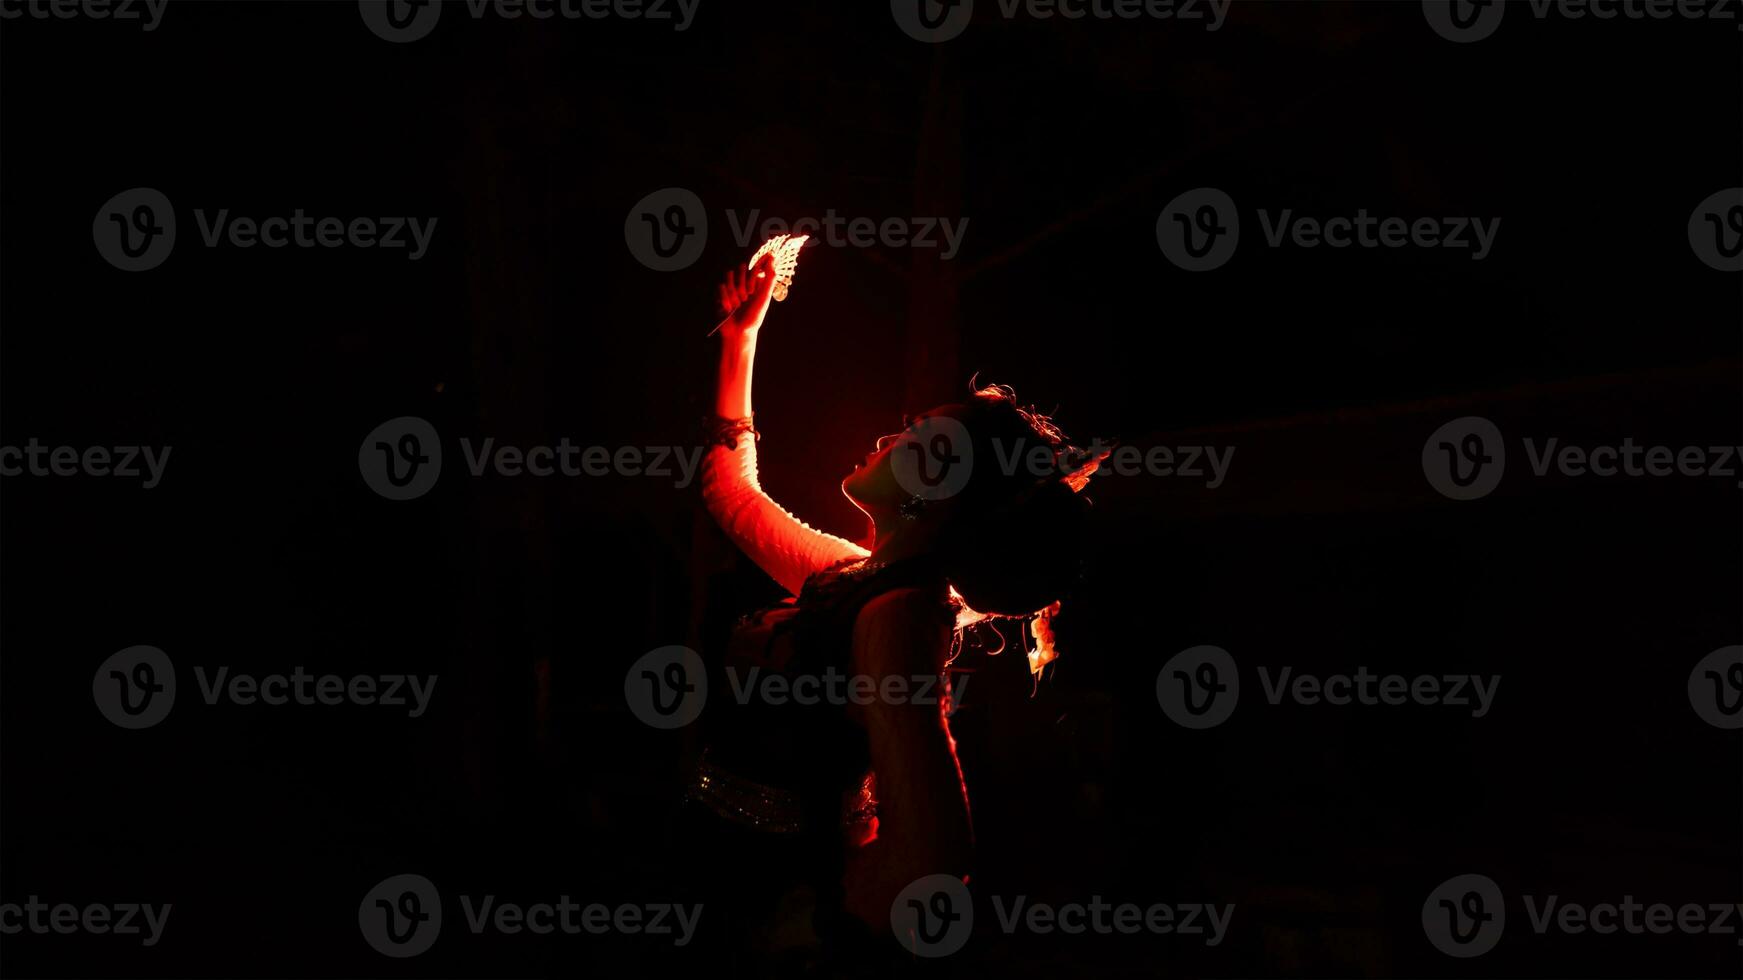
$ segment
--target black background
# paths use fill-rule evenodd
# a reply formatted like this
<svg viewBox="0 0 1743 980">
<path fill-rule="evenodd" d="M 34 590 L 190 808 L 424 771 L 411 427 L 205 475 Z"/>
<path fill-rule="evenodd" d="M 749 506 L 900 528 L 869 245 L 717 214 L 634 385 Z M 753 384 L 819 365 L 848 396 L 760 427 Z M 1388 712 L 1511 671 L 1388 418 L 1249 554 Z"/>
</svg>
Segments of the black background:
<svg viewBox="0 0 1743 980">
<path fill-rule="evenodd" d="M 1736 976 L 1736 936 L 1536 936 L 1516 903 L 1500 947 L 1477 961 L 1448 960 L 1422 937 L 1422 898 L 1453 874 L 1487 873 L 1505 890 L 1587 903 L 1740 900 L 1740 738 L 1697 719 L 1684 691 L 1694 661 L 1739 639 L 1740 517 L 1735 479 L 1534 477 L 1519 440 L 1712 446 L 1739 443 L 1739 280 L 1698 262 L 1684 230 L 1694 206 L 1742 175 L 1743 68 L 1735 23 L 1537 20 L 1516 4 L 1493 39 L 1457 46 L 1431 32 L 1417 3 L 1237 3 L 1221 31 L 1170 21 L 1003 21 L 989 7 L 958 40 L 925 45 L 901 33 L 883 4 L 704 3 L 688 32 L 641 21 L 474 20 L 452 3 L 429 38 L 395 46 L 366 30 L 355 3 L 172 2 L 158 29 L 86 20 L 0 21 L 0 444 L 173 446 L 164 482 L 15 476 L 0 489 L 0 900 L 175 903 L 158 947 L 115 936 L 5 936 L 0 968 L 8 976 L 524 976 L 623 971 L 669 957 L 645 938 L 474 938 L 453 922 L 423 958 L 389 961 L 358 936 L 356 903 L 382 877 L 416 871 L 445 890 L 517 900 L 654 901 L 673 872 L 662 834 L 691 744 L 638 724 L 622 700 L 625 668 L 649 648 L 693 641 L 709 604 L 744 609 L 773 593 L 699 516 L 694 492 L 654 478 L 471 478 L 457 441 L 691 446 L 712 387 L 714 281 L 755 246 L 734 241 L 726 214 L 967 217 L 961 255 L 899 249 L 814 248 L 764 334 L 757 397 L 765 486 L 813 524 L 855 537 L 865 530 L 833 485 L 902 414 L 961 394 L 971 375 L 1013 385 L 1080 439 L 1236 447 L 1229 480 L 1101 478 L 1087 585 L 1060 620 L 1063 659 L 1032 696 L 1019 658 L 964 654 L 975 679 L 955 724 L 981 844 L 976 890 L 1043 901 L 1236 902 L 1230 937 L 1214 949 L 1181 937 L 1002 936 L 986 917 L 969 950 L 938 967 L 1019 976 Z M 245 672 L 438 673 L 433 709 L 204 705 L 193 666 Z M 1499 216 L 1495 251 L 1265 248 L 1256 209 L 1314 215 Z M 1495 709 L 1267 705 L 1254 670 L 1502 675 Z M 432 251 L 203 247 L 193 210 L 264 216 L 436 216 Z M 1203 642 L 1226 647 L 1243 666 L 1242 706 L 1222 727 L 1187 732 L 1157 709 L 1155 675 L 1169 655 Z M 1428 433 L 1461 414 L 1490 417 L 1510 440 L 1507 478 L 1484 500 L 1455 503 L 1429 487 L 1418 459 Z M 357 448 L 370 429 L 401 414 L 425 417 L 442 433 L 448 465 L 436 490 L 412 502 L 383 500 L 359 476 Z M 1156 216 L 1179 192 L 1218 186 L 1242 205 L 1245 239 L 1228 267 L 1188 275 L 1157 250 Z M 124 732 L 91 705 L 95 665 L 134 643 L 162 647 L 179 668 L 178 707 L 159 727 Z M 111 195 L 139 185 L 166 193 L 182 226 L 174 255 L 150 273 L 116 271 L 92 247 L 91 218 Z M 672 185 L 696 191 L 711 212 L 706 255 L 682 272 L 650 272 L 625 248 L 624 219 L 643 195 Z"/>
</svg>

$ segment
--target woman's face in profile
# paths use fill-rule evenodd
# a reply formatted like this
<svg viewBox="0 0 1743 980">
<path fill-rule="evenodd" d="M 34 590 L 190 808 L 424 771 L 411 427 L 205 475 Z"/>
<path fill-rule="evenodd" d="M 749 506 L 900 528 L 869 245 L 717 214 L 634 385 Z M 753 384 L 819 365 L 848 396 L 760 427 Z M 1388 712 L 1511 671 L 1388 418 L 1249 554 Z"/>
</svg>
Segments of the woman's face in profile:
<svg viewBox="0 0 1743 980">
<path fill-rule="evenodd" d="M 895 513 L 913 495 L 896 477 L 892 462 L 895 452 L 913 452 L 918 445 L 911 439 L 904 440 L 903 436 L 914 433 L 923 420 L 939 416 L 955 418 L 963 414 L 962 406 L 946 405 L 907 419 L 904 430 L 877 438 L 874 448 L 841 483 L 843 493 L 875 522 L 883 516 Z"/>
<path fill-rule="evenodd" d="M 894 476 L 890 458 L 903 433 L 899 432 L 877 438 L 874 449 L 844 479 L 841 485 L 844 494 L 863 512 L 875 520 L 897 508 L 906 497 Z"/>
</svg>

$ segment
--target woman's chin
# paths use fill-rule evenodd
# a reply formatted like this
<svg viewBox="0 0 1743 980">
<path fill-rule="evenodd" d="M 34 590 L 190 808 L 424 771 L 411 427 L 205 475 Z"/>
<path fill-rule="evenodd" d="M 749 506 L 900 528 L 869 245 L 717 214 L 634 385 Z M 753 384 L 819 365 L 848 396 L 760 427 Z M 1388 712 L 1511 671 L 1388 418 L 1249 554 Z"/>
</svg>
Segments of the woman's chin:
<svg viewBox="0 0 1743 980">
<path fill-rule="evenodd" d="M 860 483 L 863 476 L 863 470 L 862 466 L 858 466 L 841 481 L 840 487 L 843 495 L 859 509 L 863 512 L 867 509 L 862 499 L 863 494 L 858 491 L 863 489 Z"/>
</svg>

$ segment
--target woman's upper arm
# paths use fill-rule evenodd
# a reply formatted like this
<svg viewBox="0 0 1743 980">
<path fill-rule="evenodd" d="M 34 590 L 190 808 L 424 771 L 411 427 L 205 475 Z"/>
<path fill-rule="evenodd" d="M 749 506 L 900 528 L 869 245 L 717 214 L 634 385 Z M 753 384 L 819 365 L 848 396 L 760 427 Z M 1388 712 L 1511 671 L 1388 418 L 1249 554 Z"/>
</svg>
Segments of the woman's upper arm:
<svg viewBox="0 0 1743 980">
<path fill-rule="evenodd" d="M 702 466 L 702 494 L 711 515 L 740 549 L 787 591 L 797 596 L 808 576 L 847 559 L 865 557 L 866 550 L 850 541 L 813 529 L 782 508 L 762 490 L 758 481 L 755 438 L 741 434 L 736 450 L 718 444 L 707 449 Z"/>
<path fill-rule="evenodd" d="M 950 645 L 954 614 L 945 592 L 914 588 L 900 588 L 883 592 L 865 604 L 856 619 L 854 634 L 855 671 L 871 674 L 929 674 L 942 672 Z"/>
<path fill-rule="evenodd" d="M 873 678 L 876 693 L 862 711 L 879 799 L 880 832 L 896 849 L 902 860 L 931 873 L 952 871 L 964 867 L 972 842 L 967 798 L 948 725 L 948 693 L 943 673 L 951 642 L 954 614 L 941 590 L 899 589 L 881 594 L 861 610 L 854 627 L 853 672 Z M 902 697 L 887 697 L 884 679 L 902 677 Z"/>
</svg>

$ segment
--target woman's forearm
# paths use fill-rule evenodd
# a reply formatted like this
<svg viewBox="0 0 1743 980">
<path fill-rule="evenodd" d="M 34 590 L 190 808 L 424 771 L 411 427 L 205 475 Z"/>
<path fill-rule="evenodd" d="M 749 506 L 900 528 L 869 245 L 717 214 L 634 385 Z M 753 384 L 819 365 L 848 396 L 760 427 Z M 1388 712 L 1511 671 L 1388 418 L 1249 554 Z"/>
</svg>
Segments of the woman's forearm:
<svg viewBox="0 0 1743 980">
<path fill-rule="evenodd" d="M 729 419 L 745 418 L 752 414 L 751 392 L 758 330 L 752 329 L 736 333 L 724 332 L 719 368 L 715 411 L 718 416 Z"/>
<path fill-rule="evenodd" d="M 762 491 L 757 478 L 756 433 L 736 431 L 734 440 L 711 445 L 703 458 L 701 478 L 702 495 L 707 509 L 735 544 L 780 585 L 796 596 L 808 576 L 848 559 L 865 556 L 865 550 L 848 541 L 814 530 L 788 513 Z M 740 420 L 752 415 L 751 387 L 757 334 L 755 329 L 724 332 L 714 412 L 723 419 Z"/>
</svg>

